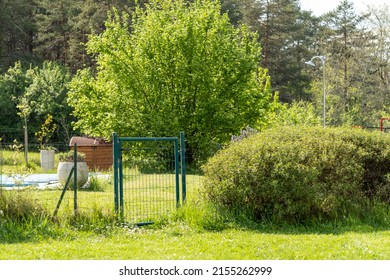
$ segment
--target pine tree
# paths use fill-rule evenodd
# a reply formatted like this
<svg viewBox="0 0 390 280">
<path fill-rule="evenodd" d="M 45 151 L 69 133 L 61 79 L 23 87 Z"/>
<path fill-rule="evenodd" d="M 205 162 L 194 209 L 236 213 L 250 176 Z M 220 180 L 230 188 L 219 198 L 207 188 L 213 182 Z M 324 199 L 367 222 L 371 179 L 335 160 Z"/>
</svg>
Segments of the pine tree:
<svg viewBox="0 0 390 280">
<path fill-rule="evenodd" d="M 366 31 L 361 25 L 367 19 L 368 15 L 357 15 L 354 8 L 353 3 L 347 0 L 342 0 L 336 9 L 324 15 L 323 22 L 326 27 L 322 36 L 322 53 L 326 53 L 328 58 L 327 63 L 329 70 L 336 74 L 333 81 L 329 80 L 328 84 L 332 84 L 332 88 L 330 88 L 328 94 L 330 101 L 329 106 L 334 106 L 328 111 L 333 112 L 332 120 L 334 124 L 338 125 L 342 123 L 357 124 L 361 125 L 363 121 L 363 110 L 366 103 L 365 89 L 365 70 L 362 61 L 369 61 L 371 56 L 369 50 L 373 37 L 370 31 Z"/>
<path fill-rule="evenodd" d="M 81 0 L 77 0 L 77 10 L 70 24 L 71 30 L 69 37 L 69 54 L 68 64 L 74 73 L 78 69 L 88 66 L 92 63 L 91 58 L 86 52 L 85 44 L 88 42 L 88 36 L 92 34 L 100 34 L 104 29 L 104 23 L 107 18 L 107 13 L 111 8 L 111 1 Z"/>
<path fill-rule="evenodd" d="M 305 99 L 310 99 L 304 93 L 310 81 L 306 73 L 304 61 L 311 55 L 310 49 L 318 29 L 317 25 L 319 21 L 309 12 L 301 11 L 298 0 L 245 0 L 241 7 L 243 15 L 243 21 L 260 35 L 259 39 L 262 46 L 262 56 L 263 54 L 262 66 L 268 68 L 272 81 L 273 89 L 280 92 L 281 101 L 287 101 Z"/>
<path fill-rule="evenodd" d="M 55 60 L 67 65 L 69 53 L 70 19 L 72 15 L 72 12 L 75 12 L 74 7 L 75 2 L 71 0 L 60 0 L 56 1 L 48 0 L 37 0 L 38 10 L 35 18 L 38 31 L 35 48 L 35 52 L 41 57 L 46 60 Z"/>
<path fill-rule="evenodd" d="M 33 1 L 27 0 L 15 0 L 13 1 L 0 1 L 0 71 L 6 71 L 8 67 L 13 66 L 16 61 L 23 60 L 30 62 L 33 60 L 32 54 L 33 48 L 33 39 L 35 31 L 35 26 L 33 20 L 35 5 Z"/>
</svg>

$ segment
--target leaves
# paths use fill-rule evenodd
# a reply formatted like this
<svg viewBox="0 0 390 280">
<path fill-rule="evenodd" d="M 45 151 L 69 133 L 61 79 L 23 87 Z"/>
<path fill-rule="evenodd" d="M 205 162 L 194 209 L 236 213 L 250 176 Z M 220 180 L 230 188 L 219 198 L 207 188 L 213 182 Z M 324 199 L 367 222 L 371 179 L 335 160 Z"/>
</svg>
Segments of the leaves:
<svg viewBox="0 0 390 280">
<path fill-rule="evenodd" d="M 228 141 L 232 133 L 237 132 L 246 125 L 256 125 L 257 121 L 263 117 L 261 109 L 267 109 L 269 97 L 269 78 L 265 70 L 257 68 L 260 57 L 260 46 L 257 42 L 257 36 L 244 27 L 236 29 L 230 24 L 226 15 L 220 15 L 220 5 L 211 1 L 196 1 L 190 5 L 182 1 L 151 1 L 144 9 L 138 8 L 133 15 L 131 31 L 127 24 L 129 15 L 113 12 L 106 23 L 106 30 L 98 36 L 92 36 L 87 46 L 89 52 L 95 55 L 98 67 L 95 77 L 89 70 L 81 71 L 72 82 L 69 103 L 75 108 L 74 113 L 79 119 L 76 125 L 89 134 L 108 137 L 115 131 L 122 135 L 167 136 L 177 135 L 180 130 L 185 130 L 189 145 L 200 153 L 201 145 L 207 146 L 207 143 Z"/>
<path fill-rule="evenodd" d="M 258 219 L 269 219 L 281 222 L 302 222 L 306 221 L 342 219 L 350 215 L 359 217 L 366 214 L 366 204 L 374 202 L 389 203 L 389 183 L 387 175 L 390 171 L 389 136 L 382 133 L 372 133 L 356 129 L 350 129 L 311 127 L 283 127 L 283 131 L 279 128 L 270 129 L 233 143 L 213 157 L 204 165 L 205 177 L 204 191 L 213 203 L 224 205 L 231 209 L 244 212 L 248 209 L 253 211 Z"/>
<path fill-rule="evenodd" d="M 69 133 L 70 127 L 69 119 L 70 109 L 66 102 L 67 92 L 67 85 L 70 80 L 70 75 L 67 69 L 54 62 L 50 62 L 46 61 L 39 67 L 24 69 L 21 63 L 16 63 L 14 67 L 10 67 L 6 73 L 0 79 L 0 85 L 1 91 L 0 100 L 4 100 L 8 107 L 7 114 L 4 113 L 0 126 L 4 120 L 4 125 L 11 123 L 17 130 L 18 124 L 16 120 L 18 115 L 23 119 L 23 126 L 26 126 L 26 122 L 30 121 L 35 124 L 44 122 L 47 114 L 53 115 L 53 121 L 60 125 L 60 132 L 64 137 Z M 30 125 L 30 130 L 35 127 Z"/>
</svg>

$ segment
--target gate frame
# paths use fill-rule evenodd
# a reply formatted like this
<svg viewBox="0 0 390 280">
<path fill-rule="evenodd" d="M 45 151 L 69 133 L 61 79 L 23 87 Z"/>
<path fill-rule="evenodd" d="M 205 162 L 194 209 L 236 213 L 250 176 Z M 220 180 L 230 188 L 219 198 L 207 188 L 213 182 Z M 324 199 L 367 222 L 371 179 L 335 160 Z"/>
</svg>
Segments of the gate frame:
<svg viewBox="0 0 390 280">
<path fill-rule="evenodd" d="M 185 139 L 184 132 L 180 132 L 180 139 L 177 137 L 119 137 L 115 131 L 113 134 L 113 161 L 114 183 L 114 196 L 115 212 L 119 214 L 122 219 L 124 212 L 123 189 L 123 176 L 122 153 L 122 142 L 135 142 L 139 141 L 146 142 L 174 142 L 175 173 L 176 206 L 180 207 L 180 191 L 179 168 L 181 173 L 182 181 L 181 179 L 182 195 L 182 204 L 184 204 L 186 200 L 186 179 L 185 156 Z M 179 146 L 179 139 L 180 141 L 180 149 Z"/>
</svg>

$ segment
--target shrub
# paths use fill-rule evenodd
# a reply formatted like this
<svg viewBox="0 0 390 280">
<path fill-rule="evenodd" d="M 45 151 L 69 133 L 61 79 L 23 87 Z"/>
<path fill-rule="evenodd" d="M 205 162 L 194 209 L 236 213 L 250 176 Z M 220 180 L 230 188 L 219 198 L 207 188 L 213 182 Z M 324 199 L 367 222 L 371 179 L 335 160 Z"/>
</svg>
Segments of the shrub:
<svg viewBox="0 0 390 280">
<path fill-rule="evenodd" d="M 282 129 L 271 129 L 238 142 L 232 143 L 225 149 L 216 154 L 203 168 L 205 173 L 204 191 L 211 200 L 235 210 L 250 210 L 256 219 L 269 219 L 280 222 L 303 222 L 311 219 L 332 220 L 352 215 L 364 215 L 373 201 L 390 202 L 390 135 L 349 129 L 310 127 L 286 127 Z"/>
<path fill-rule="evenodd" d="M 59 161 L 62 162 L 74 162 L 74 151 L 70 151 L 68 152 L 59 154 Z M 80 162 L 84 162 L 85 160 L 85 154 L 83 153 L 79 153 L 78 151 L 77 156 L 77 161 Z"/>
</svg>

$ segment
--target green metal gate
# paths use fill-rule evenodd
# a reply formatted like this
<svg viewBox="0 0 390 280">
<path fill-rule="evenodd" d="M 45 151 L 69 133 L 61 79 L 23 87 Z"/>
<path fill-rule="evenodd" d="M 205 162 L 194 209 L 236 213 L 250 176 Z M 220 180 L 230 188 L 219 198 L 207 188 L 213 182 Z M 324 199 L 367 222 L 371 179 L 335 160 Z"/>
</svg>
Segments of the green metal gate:
<svg viewBox="0 0 390 280">
<path fill-rule="evenodd" d="M 149 223 L 156 219 L 162 218 L 184 202 L 186 198 L 185 157 L 185 146 L 184 133 L 180 132 L 180 137 L 120 137 L 115 133 L 113 134 L 114 172 L 115 204 L 115 209 L 121 216 L 124 221 L 138 224 Z"/>
</svg>

